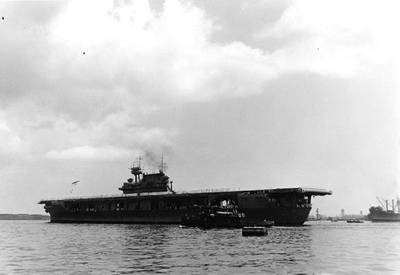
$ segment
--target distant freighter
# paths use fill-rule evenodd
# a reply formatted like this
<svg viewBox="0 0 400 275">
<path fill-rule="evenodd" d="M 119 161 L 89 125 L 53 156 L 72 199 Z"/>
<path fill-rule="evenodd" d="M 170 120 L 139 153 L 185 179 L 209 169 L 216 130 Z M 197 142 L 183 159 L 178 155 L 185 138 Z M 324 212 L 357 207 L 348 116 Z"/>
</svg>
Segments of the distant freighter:
<svg viewBox="0 0 400 275">
<path fill-rule="evenodd" d="M 400 201 L 398 198 L 396 201 L 396 206 L 394 200 L 392 200 L 392 208 L 393 209 L 389 210 L 387 199 L 385 202 L 386 204 L 385 211 L 384 208 L 379 206 L 377 207 L 370 207 L 369 212 L 368 218 L 373 222 L 400 222 Z M 384 205 L 381 200 L 378 199 L 382 206 Z M 397 205 L 397 214 L 396 211 L 396 207 Z"/>
<path fill-rule="evenodd" d="M 248 224 L 260 224 L 266 220 L 275 222 L 275 225 L 302 225 L 306 220 L 311 209 L 311 196 L 317 196 L 332 195 L 331 191 L 319 189 L 299 188 L 264 189 L 254 190 L 230 191 L 175 192 L 172 188 L 172 182 L 164 172 L 164 165 L 162 160 L 159 173 L 143 173 L 139 163 L 130 169 L 135 178 L 129 178 L 120 189 L 124 194 L 116 196 L 102 196 L 82 198 L 69 198 L 58 200 L 43 200 L 38 203 L 44 204 L 45 211 L 49 213 L 52 222 L 117 223 L 154 223 L 179 224 L 185 216 L 190 215 L 199 206 L 217 206 L 229 208 L 235 207 L 244 214 L 244 222 Z"/>
</svg>

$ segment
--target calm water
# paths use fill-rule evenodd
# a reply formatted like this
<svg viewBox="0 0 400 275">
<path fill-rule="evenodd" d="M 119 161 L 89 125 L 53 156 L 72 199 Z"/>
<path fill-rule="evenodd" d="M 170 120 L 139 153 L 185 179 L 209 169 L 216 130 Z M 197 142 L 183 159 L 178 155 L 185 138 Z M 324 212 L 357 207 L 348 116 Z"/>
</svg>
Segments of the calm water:
<svg viewBox="0 0 400 275">
<path fill-rule="evenodd" d="M 269 235 L 264 237 L 241 237 L 241 230 L 219 230 L 181 229 L 177 226 L 143 225 L 75 224 L 51 224 L 45 221 L 0 221 L 0 273 L 6 274 L 125 274 L 142 272 L 153 273 L 164 273 L 196 274 L 215 273 L 223 274 L 234 273 L 260 273 L 355 274 L 380 274 L 385 273 L 400 274 L 400 224 L 348 224 L 343 222 L 329 223 L 316 223 L 301 227 L 274 227 L 269 230 Z"/>
</svg>

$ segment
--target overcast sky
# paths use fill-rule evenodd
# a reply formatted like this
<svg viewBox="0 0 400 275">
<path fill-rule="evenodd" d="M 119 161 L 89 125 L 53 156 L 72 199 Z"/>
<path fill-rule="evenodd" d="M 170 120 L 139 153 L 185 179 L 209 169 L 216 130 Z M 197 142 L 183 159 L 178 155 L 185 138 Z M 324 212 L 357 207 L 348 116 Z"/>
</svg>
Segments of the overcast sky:
<svg viewBox="0 0 400 275">
<path fill-rule="evenodd" d="M 368 206 L 377 204 L 375 196 L 392 199 L 400 192 L 398 159 L 399 145 L 399 43 L 398 27 L 400 23 L 396 1 L 248 1 L 226 0 L 184 1 L 0 1 L 0 55 L 0 213 L 44 213 L 38 201 L 45 198 L 118 193 L 117 189 L 129 175 L 128 167 L 139 154 L 145 157 L 145 168 L 152 169 L 163 152 L 169 167 L 167 171 L 178 191 L 208 188 L 237 188 L 246 189 L 303 186 L 325 188 L 333 191 L 333 196 L 314 199 L 313 214 L 318 206 L 320 213 L 334 215 L 344 208 L 347 213 L 367 212 Z M 71 182 L 81 180 L 71 194 Z"/>
</svg>

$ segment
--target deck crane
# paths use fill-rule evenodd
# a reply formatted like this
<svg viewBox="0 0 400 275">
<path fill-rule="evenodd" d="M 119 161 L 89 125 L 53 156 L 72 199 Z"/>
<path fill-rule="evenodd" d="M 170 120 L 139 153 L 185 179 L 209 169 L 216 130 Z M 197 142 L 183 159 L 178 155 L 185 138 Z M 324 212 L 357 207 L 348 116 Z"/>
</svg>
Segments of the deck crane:
<svg viewBox="0 0 400 275">
<path fill-rule="evenodd" d="M 377 196 L 376 197 L 376 198 L 382 208 L 382 209 L 386 209 L 386 207 L 383 201 Z"/>
</svg>

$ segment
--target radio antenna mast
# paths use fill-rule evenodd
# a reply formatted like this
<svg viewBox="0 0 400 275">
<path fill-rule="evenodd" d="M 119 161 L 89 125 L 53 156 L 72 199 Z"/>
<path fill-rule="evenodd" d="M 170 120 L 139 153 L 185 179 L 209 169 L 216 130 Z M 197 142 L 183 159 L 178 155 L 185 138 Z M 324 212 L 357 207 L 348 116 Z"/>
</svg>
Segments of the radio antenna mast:
<svg viewBox="0 0 400 275">
<path fill-rule="evenodd" d="M 165 162 L 164 164 L 163 155 L 162 153 L 161 158 L 161 162 L 159 167 L 159 171 L 161 172 L 165 172 L 167 168 L 167 166 Z"/>
</svg>

